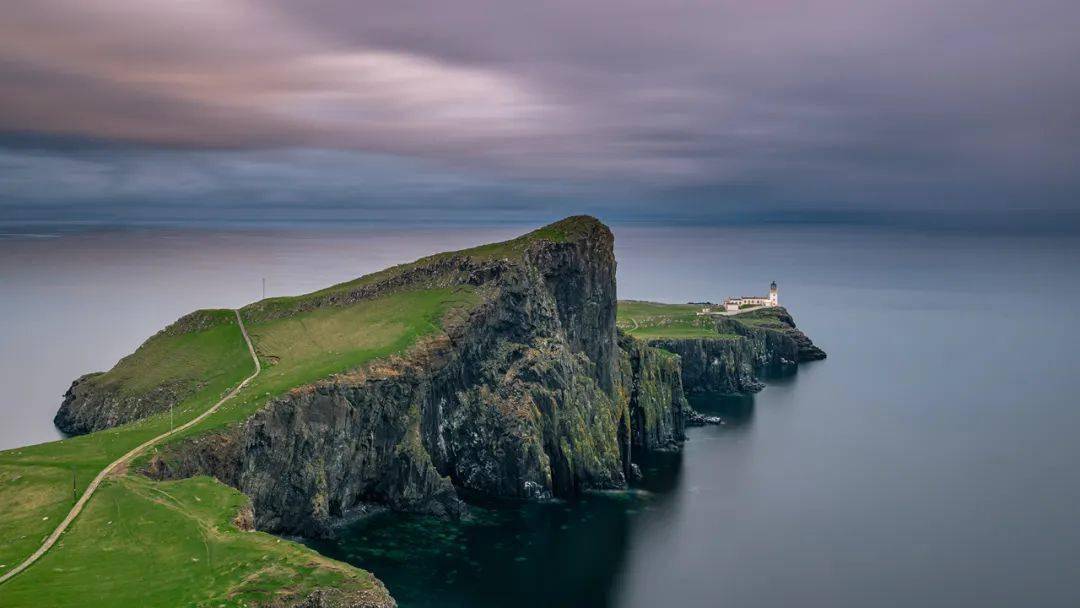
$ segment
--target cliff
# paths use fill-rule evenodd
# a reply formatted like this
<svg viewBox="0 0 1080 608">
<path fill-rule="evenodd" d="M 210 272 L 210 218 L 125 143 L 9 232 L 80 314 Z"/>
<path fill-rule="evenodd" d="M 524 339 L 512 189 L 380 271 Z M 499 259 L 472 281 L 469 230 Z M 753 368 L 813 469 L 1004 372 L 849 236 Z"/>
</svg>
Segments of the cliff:
<svg viewBox="0 0 1080 608">
<path fill-rule="evenodd" d="M 690 408 L 686 400 L 679 357 L 671 352 L 650 346 L 620 332 L 619 341 L 624 377 L 624 385 L 628 387 L 630 445 L 634 457 L 647 451 L 677 448 L 685 439 L 685 429 Z"/>
<path fill-rule="evenodd" d="M 686 391 L 693 393 L 741 394 L 759 391 L 764 386 L 758 378 L 759 372 L 767 367 L 796 365 L 802 362 L 826 358 L 825 353 L 797 328 L 791 315 L 782 307 L 764 308 L 728 317 L 697 316 L 695 306 L 628 302 L 626 316 L 632 323 L 620 321 L 621 326 L 636 328 L 630 335 L 638 335 L 645 344 L 679 355 L 682 384 Z"/>
<path fill-rule="evenodd" d="M 165 445 L 140 466 L 154 479 L 178 479 L 207 473 L 251 497 L 257 529 L 312 535 L 329 534 L 336 522 L 373 504 L 452 517 L 463 513 L 462 491 L 523 500 L 573 496 L 585 490 L 623 488 L 635 473 L 634 458 L 644 452 L 678 448 L 691 412 L 686 391 L 742 392 L 759 388 L 754 372 L 769 363 L 795 363 L 820 354 L 783 312 L 743 321 L 687 321 L 690 337 L 639 336 L 617 332 L 614 239 L 607 227 L 590 217 L 571 217 L 508 242 L 432 256 L 304 296 L 263 300 L 240 310 L 265 370 L 228 409 L 183 438 Z M 155 337 L 109 372 L 76 381 L 57 417 L 76 430 L 106 428 L 206 396 L 214 385 L 196 381 L 207 362 L 229 359 L 223 333 L 238 328 L 183 321 Z M 159 386 L 182 386 L 168 399 L 154 399 Z M 173 366 L 153 373 L 151 381 L 135 372 L 152 368 L 155 362 Z M 137 407 L 111 407 L 117 402 L 142 404 Z M 176 357 L 190 363 L 176 370 Z"/>
<path fill-rule="evenodd" d="M 466 285 L 480 295 L 477 303 L 440 320 L 441 329 L 398 354 L 276 396 L 241 423 L 167 447 L 146 468 L 159 479 L 209 473 L 252 497 L 258 528 L 312 534 L 325 534 L 335 520 L 371 502 L 398 509 L 456 516 L 463 510 L 457 489 L 510 498 L 527 499 L 574 495 L 588 488 L 624 488 L 630 467 L 630 408 L 640 400 L 622 371 L 624 353 L 617 348 L 615 324 L 615 264 L 611 231 L 592 218 L 568 218 L 494 255 L 488 248 L 435 256 L 393 273 L 358 282 L 352 292 L 306 301 L 302 310 L 353 303 L 393 290 Z M 244 311 L 245 315 L 281 316 L 276 308 L 263 306 Z M 648 407 L 661 407 L 656 396 Z"/>
</svg>

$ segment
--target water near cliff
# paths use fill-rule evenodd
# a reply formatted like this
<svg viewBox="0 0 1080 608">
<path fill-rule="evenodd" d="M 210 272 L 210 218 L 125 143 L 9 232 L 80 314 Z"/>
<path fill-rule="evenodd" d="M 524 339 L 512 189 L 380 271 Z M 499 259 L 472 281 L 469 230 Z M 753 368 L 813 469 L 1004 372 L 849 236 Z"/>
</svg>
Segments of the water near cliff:
<svg viewBox="0 0 1080 608">
<path fill-rule="evenodd" d="M 646 478 L 634 492 L 592 495 L 582 502 L 519 506 L 486 505 L 461 525 L 390 513 L 351 527 L 337 543 L 318 545 L 326 552 L 374 570 L 404 606 L 893 606 L 1076 606 L 1080 597 L 1073 580 L 1080 569 L 1080 488 L 1074 471 L 1080 459 L 1080 411 L 1076 397 L 1080 241 L 1073 239 L 889 232 L 861 229 L 807 228 L 661 230 L 616 226 L 620 296 L 675 301 L 757 293 L 776 279 L 781 298 L 802 329 L 830 355 L 826 361 L 806 364 L 794 375 L 770 378 L 766 390 L 751 398 L 698 401 L 697 407 L 725 415 L 727 426 L 692 429 L 684 452 L 645 463 Z M 50 420 L 72 377 L 108 367 L 155 330 L 196 307 L 241 305 L 260 296 L 260 277 L 268 276 L 271 294 L 302 292 L 428 253 L 516 235 L 516 227 L 450 232 L 339 227 L 298 230 L 140 230 L 59 232 L 40 227 L 0 239 L 0 448 L 53 438 Z"/>
</svg>

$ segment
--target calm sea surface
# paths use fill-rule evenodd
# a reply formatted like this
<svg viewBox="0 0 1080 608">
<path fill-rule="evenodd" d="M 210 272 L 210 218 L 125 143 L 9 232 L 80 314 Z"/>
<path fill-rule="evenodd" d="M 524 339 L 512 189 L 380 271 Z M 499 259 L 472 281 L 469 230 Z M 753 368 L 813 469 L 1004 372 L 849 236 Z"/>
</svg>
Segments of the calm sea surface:
<svg viewBox="0 0 1080 608">
<path fill-rule="evenodd" d="M 1080 293 L 1080 240 L 1066 238 L 992 237 L 831 228 L 656 229 L 616 226 L 620 297 L 678 302 L 763 292 L 771 279 L 779 282 L 781 302 L 830 357 L 770 383 L 754 398 L 700 400 L 697 407 L 725 416 L 727 426 L 693 429 L 684 452 L 644 461 L 645 480 L 631 492 L 592 495 L 578 502 L 531 505 L 481 504 L 466 524 L 389 513 L 354 525 L 335 543 L 317 543 L 319 550 L 375 571 L 405 608 L 444 606 L 780 607 L 785 606 L 1080 606 L 1080 399 L 1077 394 Z M 71 378 L 107 368 L 159 328 L 196 307 L 236 307 L 261 296 L 261 278 L 268 278 L 268 296 L 304 292 L 422 255 L 516 235 L 520 227 L 441 230 L 342 226 L 304 229 L 195 230 L 185 229 L 70 230 L 0 227 L 0 449 L 57 438 L 50 420 Z"/>
</svg>

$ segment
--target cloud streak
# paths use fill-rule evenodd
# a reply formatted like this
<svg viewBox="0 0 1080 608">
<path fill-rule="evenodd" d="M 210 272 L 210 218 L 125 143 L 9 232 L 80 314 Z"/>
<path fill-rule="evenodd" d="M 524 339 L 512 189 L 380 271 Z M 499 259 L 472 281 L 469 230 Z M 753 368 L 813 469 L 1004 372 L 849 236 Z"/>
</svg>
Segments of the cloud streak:
<svg viewBox="0 0 1080 608">
<path fill-rule="evenodd" d="M 0 201 L 91 199 L 132 196 L 124 184 L 143 183 L 136 198 L 170 200 L 237 190 L 235 167 L 255 161 L 268 184 L 293 161 L 302 166 L 285 189 L 299 199 L 334 195 L 366 201 L 416 196 L 415 183 L 437 175 L 422 196 L 429 201 L 495 192 L 531 205 L 540 197 L 702 209 L 755 207 L 968 209 L 1075 208 L 1080 190 L 1080 79 L 1072 63 L 1079 54 L 1080 7 L 1060 0 L 852 1 L 787 2 L 598 0 L 534 3 L 467 0 L 442 5 L 408 2 L 193 0 L 183 2 L 18 0 L 0 24 L 0 144 L 19 177 L 0 178 Z M 61 165 L 84 168 L 65 186 L 34 190 L 35 171 Z M 131 164 L 132 152 L 95 148 L 115 141 L 150 154 L 143 165 Z M 274 197 L 283 191 L 251 183 L 241 188 L 251 197 Z M 127 177 L 101 181 L 86 176 L 93 172 Z M 168 166 L 189 177 L 170 181 Z M 204 189 L 190 189 L 193 170 Z M 312 150 L 329 163 L 321 172 Z"/>
</svg>

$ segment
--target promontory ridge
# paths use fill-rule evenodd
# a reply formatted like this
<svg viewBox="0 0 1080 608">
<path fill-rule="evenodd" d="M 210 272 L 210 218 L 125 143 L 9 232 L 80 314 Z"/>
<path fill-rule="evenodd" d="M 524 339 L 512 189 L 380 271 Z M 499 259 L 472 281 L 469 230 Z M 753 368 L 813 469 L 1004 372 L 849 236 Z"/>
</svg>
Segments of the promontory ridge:
<svg viewBox="0 0 1080 608">
<path fill-rule="evenodd" d="M 108 371 L 75 379 L 55 418 L 71 439 L 0 452 L 0 564 L 9 569 L 35 552 L 103 468 L 116 463 L 56 543 L 24 571 L 0 586 L 3 606 L 35 606 L 45 592 L 54 605 L 394 606 L 384 585 L 367 572 L 327 558 L 279 535 L 331 536 L 338 525 L 377 507 L 456 518 L 469 512 L 463 497 L 472 494 L 527 500 L 570 498 L 591 489 L 623 489 L 639 474 L 633 461 L 644 451 L 679 449 L 688 424 L 704 419 L 692 411 L 686 395 L 698 392 L 741 393 L 760 389 L 759 370 L 824 357 L 780 306 L 762 306 L 725 315 L 701 314 L 701 307 L 617 300 L 613 233 L 595 218 L 576 215 L 509 241 L 424 258 L 305 295 L 264 299 L 237 310 L 197 310 L 165 328 Z"/>
</svg>

